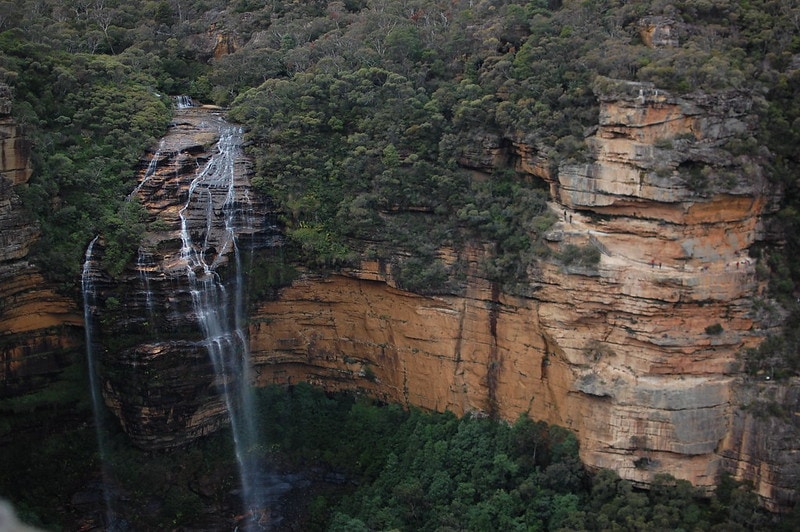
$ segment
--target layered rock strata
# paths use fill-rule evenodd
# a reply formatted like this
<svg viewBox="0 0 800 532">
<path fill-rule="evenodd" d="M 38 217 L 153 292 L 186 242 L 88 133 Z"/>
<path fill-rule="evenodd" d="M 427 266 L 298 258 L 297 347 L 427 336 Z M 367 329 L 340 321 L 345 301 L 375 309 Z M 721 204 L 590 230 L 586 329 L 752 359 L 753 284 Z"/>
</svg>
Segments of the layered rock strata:
<svg viewBox="0 0 800 532">
<path fill-rule="evenodd" d="M 735 454 L 743 464 L 735 472 L 754 482 L 763 498 L 772 499 L 787 489 L 792 479 L 758 461 L 770 453 L 739 452 L 756 444 L 743 444 L 738 398 L 739 353 L 759 343 L 767 331 L 753 318 L 752 303 L 764 293 L 749 251 L 762 235 L 762 219 L 776 205 L 756 160 L 747 154 L 731 155 L 730 146 L 753 132 L 754 124 L 747 97 L 737 94 L 678 98 L 646 84 L 601 80 L 596 90 L 601 106 L 598 129 L 587 139 L 590 163 L 563 163 L 555 174 L 535 148 L 519 140 L 503 155 L 499 142 L 484 142 L 483 152 L 472 155 L 479 170 L 489 161 L 515 159 L 518 171 L 551 183 L 552 210 L 560 219 L 546 237 L 556 252 L 569 244 L 601 251 L 599 265 L 571 267 L 549 259 L 538 264 L 526 298 L 504 294 L 471 271 L 465 297 L 424 297 L 396 289 L 385 265 L 365 262 L 360 269 L 324 278 L 307 277 L 282 291 L 278 301 L 262 303 L 252 318 L 251 334 L 254 360 L 261 383 L 308 381 L 333 389 L 359 389 L 387 400 L 458 413 L 491 412 L 511 421 L 521 413 L 569 427 L 579 435 L 582 457 L 589 466 L 613 468 L 624 478 L 645 484 L 660 472 L 710 487 Z M 786 460 L 780 451 L 767 460 Z"/>
<path fill-rule="evenodd" d="M 734 403 L 737 407 L 733 410 L 730 426 L 720 447 L 720 451 L 725 468 L 737 478 L 753 481 L 769 509 L 783 511 L 793 507 L 798 500 L 797 487 L 800 483 L 800 451 L 797 438 L 800 433 L 800 384 L 795 380 L 789 383 L 774 383 L 762 377 L 756 381 L 752 379 L 741 379 L 733 388 Z"/>
<path fill-rule="evenodd" d="M 228 424 L 228 414 L 219 385 L 231 375 L 218 375 L 209 357 L 208 343 L 222 340 L 206 336 L 195 300 L 203 296 L 189 278 L 187 253 L 198 254 L 206 267 L 190 274 L 199 277 L 209 275 L 218 278 L 225 289 L 233 291 L 239 275 L 234 259 L 234 246 L 243 253 L 274 245 L 278 239 L 267 200 L 255 200 L 249 190 L 250 167 L 235 139 L 240 135 L 212 108 L 177 109 L 173 124 L 141 172 L 139 183 L 131 195 L 131 201 L 142 201 L 150 216 L 149 228 L 136 259 L 118 279 L 110 279 L 99 270 L 93 273 L 101 302 L 95 310 L 98 324 L 98 341 L 104 348 L 100 363 L 105 400 L 135 444 L 150 449 L 179 446 Z M 231 172 L 235 177 L 231 183 L 214 182 L 201 188 L 200 181 L 216 172 Z M 227 134 L 229 143 L 222 149 L 217 142 Z M 188 202 L 192 195 L 204 196 L 199 202 Z M 221 149 L 232 151 L 220 159 Z M 211 311 L 227 312 L 222 307 Z"/>
<path fill-rule="evenodd" d="M 39 227 L 23 205 L 18 190 L 26 184 L 32 173 L 30 161 L 30 144 L 11 116 L 11 93 L 7 85 L 0 85 L 0 378 L 2 385 L 0 396 L 17 395 L 42 387 L 55 378 L 70 361 L 67 352 L 80 344 L 82 320 L 79 310 L 71 299 L 57 293 L 28 258 L 31 246 L 39 237 Z"/>
</svg>

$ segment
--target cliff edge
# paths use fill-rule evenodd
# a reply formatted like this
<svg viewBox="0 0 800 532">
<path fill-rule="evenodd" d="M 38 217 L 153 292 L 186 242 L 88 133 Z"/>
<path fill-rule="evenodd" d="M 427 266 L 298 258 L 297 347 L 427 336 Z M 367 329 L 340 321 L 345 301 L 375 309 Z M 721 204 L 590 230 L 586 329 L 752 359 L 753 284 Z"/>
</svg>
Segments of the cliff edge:
<svg viewBox="0 0 800 532">
<path fill-rule="evenodd" d="M 44 279 L 39 269 L 29 262 L 28 257 L 31 246 L 39 237 L 39 227 L 28 211 L 23 207 L 19 192 L 31 176 L 31 144 L 11 115 L 11 89 L 6 85 L 0 85 L 0 358 L 1 396 L 14 396 L 42 387 L 59 373 L 69 362 L 65 352 L 82 344 L 82 317 L 73 300 L 57 292 L 54 287 Z"/>
<path fill-rule="evenodd" d="M 753 483 L 763 499 L 785 503 L 797 471 L 752 461 L 784 461 L 794 450 L 754 452 L 752 439 L 743 444 L 741 352 L 759 344 L 774 324 L 760 320 L 753 303 L 767 297 L 751 251 L 764 236 L 763 221 L 776 207 L 778 198 L 754 155 L 732 153 L 732 147 L 755 130 L 749 98 L 733 92 L 714 97 L 704 94 L 676 97 L 649 84 L 600 79 L 595 89 L 600 105 L 599 126 L 589 135 L 583 161 L 564 161 L 553 172 L 546 158 L 520 135 L 511 142 L 510 153 L 500 154 L 501 143 L 484 142 L 486 153 L 475 154 L 475 168 L 483 168 L 482 160 L 514 160 L 518 172 L 550 183 L 551 209 L 559 218 L 546 237 L 554 253 L 531 272 L 530 297 L 508 295 L 477 275 L 480 248 L 465 252 L 471 267 L 465 297 L 425 297 L 397 289 L 386 264 L 370 262 L 343 274 L 325 277 L 308 276 L 281 291 L 278 300 L 259 304 L 251 325 L 253 357 L 260 383 L 308 381 L 332 389 L 360 389 L 389 401 L 458 413 L 488 412 L 510 420 L 522 413 L 571 428 L 579 435 L 582 459 L 591 467 L 611 468 L 631 481 L 646 484 L 659 472 L 711 487 L 722 470 L 732 470 Z M 558 260 L 570 246 L 577 250 L 594 249 L 601 259 L 595 265 Z"/>
</svg>

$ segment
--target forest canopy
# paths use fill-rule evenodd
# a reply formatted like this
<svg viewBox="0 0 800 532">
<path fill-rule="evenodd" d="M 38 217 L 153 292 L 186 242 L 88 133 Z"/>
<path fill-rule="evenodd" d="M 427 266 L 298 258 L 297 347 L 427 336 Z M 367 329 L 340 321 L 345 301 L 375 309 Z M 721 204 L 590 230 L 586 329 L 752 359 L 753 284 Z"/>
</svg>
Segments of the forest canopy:
<svg viewBox="0 0 800 532">
<path fill-rule="evenodd" d="M 387 249 L 400 249 L 411 258 L 395 264 L 397 278 L 408 288 L 431 292 L 456 290 L 463 265 L 443 263 L 438 250 L 478 240 L 491 243 L 492 252 L 483 267 L 485 275 L 512 290 L 548 251 L 536 242 L 549 225 L 538 184 L 518 179 L 511 161 L 481 161 L 486 147 L 521 141 L 536 147 L 556 169 L 560 162 L 585 158 L 585 133 L 597 120 L 597 103 L 591 86 L 598 76 L 650 82 L 672 92 L 744 90 L 761 103 L 764 128 L 757 144 L 766 145 L 773 156 L 769 174 L 788 188 L 785 227 L 795 228 L 798 126 L 797 55 L 800 50 L 800 8 L 792 2 L 711 0 L 693 2 L 418 0 L 279 1 L 161 0 L 133 4 L 119 0 L 15 0 L 0 3 L 0 65 L 2 76 L 15 90 L 15 114 L 35 141 L 35 173 L 26 200 L 44 224 L 38 260 L 55 279 L 74 280 L 83 248 L 95 233 L 103 233 L 109 241 L 108 269 L 120 272 L 144 226 L 140 211 L 124 202 L 138 158 L 167 125 L 170 95 L 189 94 L 197 101 L 233 107 L 230 114 L 250 127 L 251 152 L 258 164 L 256 182 L 277 200 L 299 259 L 312 265 L 342 266 L 360 255 L 384 256 Z M 666 21 L 672 30 L 670 46 L 647 46 L 642 28 L 650 21 Z M 793 284 L 800 267 L 778 260 L 774 268 Z M 491 179 L 477 179 L 474 172 L 494 174 Z M 800 245 L 793 236 L 789 241 L 790 252 Z"/>
</svg>

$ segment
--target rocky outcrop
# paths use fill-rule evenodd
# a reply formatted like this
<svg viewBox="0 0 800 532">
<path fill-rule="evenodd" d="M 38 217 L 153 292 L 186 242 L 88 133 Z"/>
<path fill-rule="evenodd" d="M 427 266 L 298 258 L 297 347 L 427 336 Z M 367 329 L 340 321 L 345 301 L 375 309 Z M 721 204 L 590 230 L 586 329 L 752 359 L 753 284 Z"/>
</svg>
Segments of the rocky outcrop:
<svg viewBox="0 0 800 532">
<path fill-rule="evenodd" d="M 308 381 L 333 389 L 359 389 L 388 400 L 459 413 L 488 411 L 510 420 L 522 413 L 573 429 L 581 441 L 581 456 L 590 466 L 613 468 L 623 477 L 644 484 L 660 472 L 710 487 L 734 455 L 748 466 L 734 468 L 741 477 L 753 480 L 765 499 L 786 498 L 783 487 L 791 484 L 778 465 L 794 450 L 758 454 L 743 444 L 737 387 L 740 351 L 759 343 L 767 331 L 751 313 L 753 300 L 764 292 L 749 251 L 762 235 L 762 221 L 776 203 L 752 154 L 732 154 L 730 147 L 754 129 L 746 95 L 675 97 L 646 84 L 601 80 L 596 89 L 601 108 L 598 128 L 588 140 L 588 163 L 563 163 L 555 173 L 536 149 L 518 140 L 511 143 L 518 169 L 551 183 L 552 210 L 560 219 L 546 237 L 556 252 L 570 244 L 601 251 L 598 265 L 568 266 L 551 259 L 540 261 L 527 298 L 503 294 L 472 271 L 465 297 L 425 297 L 397 290 L 384 265 L 366 262 L 360 269 L 325 278 L 307 277 L 282 291 L 277 301 L 261 303 L 251 320 L 253 360 L 262 383 Z M 467 155 L 479 171 L 498 158 L 499 142 L 490 142 L 481 153 Z M 768 474 L 752 475 L 762 459 L 776 461 Z"/>
<path fill-rule="evenodd" d="M 19 187 L 24 185 L 31 176 L 30 145 L 11 116 L 11 93 L 7 85 L 0 85 L 0 378 L 2 382 L 0 396 L 21 394 L 43 386 L 58 374 L 69 361 L 68 351 L 80 344 L 82 319 L 72 299 L 57 293 L 28 259 L 30 248 L 39 236 L 38 225 L 23 205 L 19 193 Z"/>
<path fill-rule="evenodd" d="M 215 44 L 213 50 L 213 57 L 217 59 L 235 52 L 237 48 L 234 38 L 228 34 L 217 34 L 215 37 Z"/>
<path fill-rule="evenodd" d="M 231 375 L 220 376 L 209 357 L 208 344 L 221 340 L 204 334 L 202 319 L 194 302 L 203 296 L 190 281 L 186 253 L 198 254 L 203 265 L 190 274 L 197 277 L 214 276 L 231 291 L 238 280 L 233 247 L 244 253 L 275 245 L 278 238 L 267 200 L 253 198 L 249 191 L 250 166 L 237 143 L 240 132 L 224 121 L 219 111 L 207 108 L 178 109 L 168 132 L 140 172 L 140 180 L 130 199 L 142 201 L 149 213 L 150 225 L 135 262 L 117 279 L 110 279 L 101 271 L 93 271 L 94 285 L 98 287 L 97 343 L 104 347 L 100 360 L 103 397 L 135 444 L 150 449 L 177 447 L 228 424 L 228 413 L 218 385 Z M 208 201 L 189 202 L 191 195 L 208 196 Z M 231 182 L 218 178 L 219 172 L 236 176 Z M 222 137 L 229 139 L 223 147 L 219 141 Z M 212 311 L 227 312 L 224 307 Z"/>
<path fill-rule="evenodd" d="M 681 23 L 670 17 L 660 16 L 651 16 L 641 19 L 638 23 L 639 35 L 646 46 L 653 48 L 660 48 L 665 47 L 672 48 L 680 46 L 679 36 Z"/>
<path fill-rule="evenodd" d="M 20 132 L 18 127 L 11 115 L 11 90 L 6 84 L 0 84 L 0 176 L 12 185 L 16 185 L 27 182 L 31 175 L 30 150 L 30 143 Z"/>
<path fill-rule="evenodd" d="M 204 32 L 200 32 L 186 37 L 186 42 L 190 49 L 201 57 L 207 58 L 208 60 L 221 58 L 237 51 L 241 46 L 235 31 L 231 30 L 219 11 L 211 10 L 204 14 L 203 23 L 207 28 Z M 235 22 L 232 26 L 236 26 Z"/>
</svg>

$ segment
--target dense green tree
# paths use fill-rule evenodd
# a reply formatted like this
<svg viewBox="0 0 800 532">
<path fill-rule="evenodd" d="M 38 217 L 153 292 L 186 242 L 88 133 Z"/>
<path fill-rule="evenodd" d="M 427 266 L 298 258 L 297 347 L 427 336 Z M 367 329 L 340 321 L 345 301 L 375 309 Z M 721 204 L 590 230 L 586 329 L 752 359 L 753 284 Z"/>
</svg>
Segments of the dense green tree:
<svg viewBox="0 0 800 532">
<path fill-rule="evenodd" d="M 26 204 L 40 219 L 44 233 L 37 244 L 36 257 L 47 273 L 60 280 L 74 279 L 82 259 L 83 250 L 94 234 L 105 233 L 110 251 L 108 266 L 118 273 L 131 256 L 142 230 L 139 214 L 130 206 L 125 206 L 125 197 L 132 187 L 131 178 L 142 154 L 165 129 L 169 115 L 168 103 L 153 93 L 154 80 L 141 72 L 137 72 L 116 57 L 61 53 L 48 47 L 27 42 L 18 32 L 10 31 L 0 35 L 2 67 L 13 74 L 15 114 L 26 128 L 33 143 L 32 152 L 35 171 L 24 194 Z"/>
<path fill-rule="evenodd" d="M 330 516 L 322 529 L 335 530 L 361 529 L 468 530 L 679 530 L 737 529 L 758 530 L 777 522 L 755 504 L 755 495 L 745 486 L 723 477 L 718 493 L 712 497 L 669 475 L 658 475 L 650 490 L 640 490 L 607 469 L 591 475 L 580 466 L 576 436 L 563 428 L 534 422 L 524 416 L 511 425 L 475 415 L 458 419 L 451 414 L 425 413 L 415 410 L 405 411 L 394 405 L 381 406 L 346 396 L 330 396 L 301 383 L 284 395 L 277 387 L 261 391 L 263 419 L 271 429 L 270 440 L 290 456 L 319 460 L 358 479 L 358 487 L 339 499 L 323 501 L 332 505 L 323 511 L 321 499 L 315 502 L 316 514 Z M 307 453 L 313 445 L 316 449 L 312 456 Z"/>
</svg>

